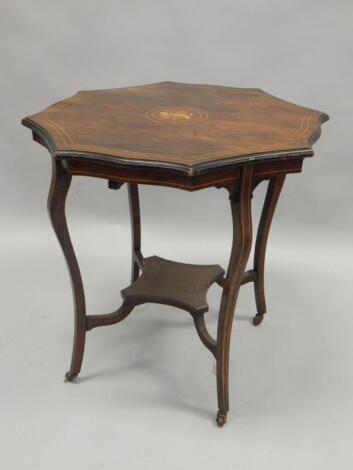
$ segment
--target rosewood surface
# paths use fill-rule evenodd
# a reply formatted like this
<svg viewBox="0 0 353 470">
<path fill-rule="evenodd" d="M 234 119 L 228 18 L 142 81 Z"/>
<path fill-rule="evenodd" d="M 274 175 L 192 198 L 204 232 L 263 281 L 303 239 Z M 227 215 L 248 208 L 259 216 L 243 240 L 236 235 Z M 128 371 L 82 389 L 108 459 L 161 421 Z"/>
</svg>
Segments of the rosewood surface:
<svg viewBox="0 0 353 470">
<path fill-rule="evenodd" d="M 226 165 L 270 158 L 276 160 L 285 157 L 304 157 L 313 155 L 311 146 L 319 136 L 321 123 L 328 118 L 326 114 L 281 100 L 259 89 L 241 88 L 163 82 L 144 86 L 94 91 L 82 91 L 70 98 L 59 102 L 25 119 L 23 123 L 34 130 L 42 139 L 53 155 L 63 157 L 75 157 L 79 156 L 139 167 L 143 166 L 172 169 L 189 175 Z"/>
<path fill-rule="evenodd" d="M 301 172 L 304 157 L 313 156 L 312 145 L 319 137 L 321 124 L 329 118 L 326 114 L 286 102 L 258 89 L 249 89 L 165 82 L 151 85 L 127 88 L 81 92 L 23 120 L 23 124 L 32 130 L 34 140 L 45 146 L 52 154 L 53 172 L 48 201 L 49 214 L 68 266 L 71 277 L 75 309 L 75 326 L 72 359 L 66 379 L 71 382 L 80 372 L 83 360 L 86 332 L 96 327 L 119 323 L 132 312 L 135 305 L 145 302 L 163 303 L 187 310 L 192 316 L 199 339 L 216 358 L 218 406 L 217 425 L 224 426 L 229 408 L 229 350 L 234 313 L 240 286 L 249 282 L 254 284 L 257 312 L 252 324 L 258 325 L 262 322 L 266 309 L 264 279 L 266 245 L 273 216 L 286 175 Z M 110 189 L 117 189 L 127 183 L 131 216 L 132 250 L 131 285 L 122 291 L 122 304 L 113 313 L 86 315 L 84 287 L 66 221 L 65 202 L 73 175 L 105 178 Z M 209 187 L 224 188 L 228 191 L 233 227 L 233 240 L 229 262 L 226 272 L 218 265 L 199 266 L 164 260 L 156 256 L 144 259 L 141 249 L 141 225 L 138 184 L 162 185 L 192 191 Z M 269 183 L 255 241 L 253 269 L 245 271 L 253 240 L 251 205 L 253 191 L 264 179 Z M 216 338 L 212 337 L 206 328 L 205 315 L 208 309 L 206 298 L 207 289 L 216 281 L 222 290 Z"/>
</svg>

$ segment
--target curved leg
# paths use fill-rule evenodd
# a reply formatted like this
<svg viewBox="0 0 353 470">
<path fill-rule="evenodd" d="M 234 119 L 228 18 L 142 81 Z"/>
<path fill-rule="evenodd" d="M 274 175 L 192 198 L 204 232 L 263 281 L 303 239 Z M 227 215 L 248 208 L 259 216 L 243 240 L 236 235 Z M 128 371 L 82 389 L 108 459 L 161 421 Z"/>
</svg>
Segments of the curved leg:
<svg viewBox="0 0 353 470">
<path fill-rule="evenodd" d="M 228 388 L 229 358 L 230 339 L 235 306 L 243 275 L 250 252 L 252 239 L 251 205 L 252 183 L 253 167 L 245 167 L 242 173 L 239 190 L 236 200 L 231 195 L 231 205 L 233 225 L 233 239 L 232 248 L 221 301 L 217 332 L 217 382 L 218 404 L 219 410 L 217 416 L 217 424 L 221 426 L 225 425 L 227 413 L 229 409 Z"/>
<path fill-rule="evenodd" d="M 139 277 L 141 266 L 143 262 L 141 251 L 141 233 L 140 210 L 138 188 L 137 184 L 128 183 L 128 191 L 130 211 L 131 225 L 132 251 L 132 261 L 131 284 Z"/>
<path fill-rule="evenodd" d="M 83 285 L 79 268 L 68 230 L 65 214 L 65 204 L 66 198 L 71 182 L 71 175 L 65 170 L 64 163 L 60 160 L 53 159 L 53 165 L 52 180 L 48 198 L 48 209 L 52 224 L 66 260 L 71 279 L 74 300 L 75 316 L 74 342 L 70 369 L 66 376 L 66 381 L 71 381 L 79 374 L 82 363 L 84 351 L 86 330 L 86 321 L 85 302 Z"/>
<path fill-rule="evenodd" d="M 266 306 L 264 284 L 264 272 L 266 248 L 270 227 L 274 213 L 280 194 L 285 179 L 285 175 L 282 175 L 270 178 L 262 212 L 257 233 L 254 256 L 254 271 L 257 273 L 254 285 L 257 313 L 253 320 L 255 326 L 261 323 L 266 312 Z"/>
</svg>

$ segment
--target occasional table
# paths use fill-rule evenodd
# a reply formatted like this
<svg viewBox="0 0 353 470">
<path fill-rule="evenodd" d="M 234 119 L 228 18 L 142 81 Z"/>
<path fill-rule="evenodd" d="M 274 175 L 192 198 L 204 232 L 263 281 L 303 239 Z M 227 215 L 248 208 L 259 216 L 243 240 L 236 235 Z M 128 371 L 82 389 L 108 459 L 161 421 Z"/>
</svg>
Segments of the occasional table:
<svg viewBox="0 0 353 470">
<path fill-rule="evenodd" d="M 79 92 L 75 95 L 24 119 L 22 123 L 32 130 L 34 140 L 45 146 L 52 156 L 53 169 L 48 201 L 49 214 L 68 266 L 71 278 L 75 309 L 75 325 L 72 361 L 66 380 L 71 381 L 79 374 L 84 354 L 86 332 L 96 327 L 118 323 L 129 315 L 136 306 L 147 302 L 175 306 L 190 313 L 200 340 L 216 359 L 218 404 L 217 425 L 224 426 L 229 408 L 228 390 L 229 350 L 234 311 L 240 286 L 250 282 L 254 285 L 257 312 L 252 324 L 258 325 L 262 322 L 266 309 L 264 286 L 264 269 L 266 245 L 273 215 L 286 175 L 301 172 L 304 158 L 313 156 L 312 144 L 319 138 L 321 124 L 329 118 L 326 114 L 281 100 L 259 89 L 163 82 L 144 86 Z M 86 315 L 84 290 L 79 267 L 71 241 L 65 214 L 65 201 L 73 175 L 87 176 L 106 179 L 111 189 L 118 189 L 126 182 L 129 197 L 132 231 L 132 262 L 131 285 L 122 290 L 122 304 L 113 314 Z M 233 240 L 229 262 L 226 272 L 219 265 L 198 265 L 181 263 L 154 256 L 144 258 L 141 251 L 141 230 L 138 184 L 160 185 L 192 191 L 213 187 L 226 189 L 229 195 L 233 226 Z M 252 244 L 251 197 L 256 186 L 264 180 L 269 182 L 255 241 L 253 269 L 245 271 Z M 206 329 L 205 314 L 208 310 L 206 294 L 212 283 L 218 283 L 222 289 L 216 339 Z"/>
</svg>

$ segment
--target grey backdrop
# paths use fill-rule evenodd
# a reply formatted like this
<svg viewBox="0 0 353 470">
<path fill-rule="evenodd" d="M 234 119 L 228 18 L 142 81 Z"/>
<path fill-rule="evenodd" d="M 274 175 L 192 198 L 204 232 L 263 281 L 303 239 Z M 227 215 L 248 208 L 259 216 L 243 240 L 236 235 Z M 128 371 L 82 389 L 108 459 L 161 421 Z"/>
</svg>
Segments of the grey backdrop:
<svg viewBox="0 0 353 470">
<path fill-rule="evenodd" d="M 353 5 L 350 0 L 156 1 L 1 0 L 0 34 L 1 148 L 0 197 L 1 224 L 0 265 L 1 326 L 0 331 L 0 463 L 6 470 L 29 468 L 43 469 L 82 468 L 92 470 L 117 468 L 140 469 L 222 468 L 321 469 L 353 467 L 351 440 L 353 419 L 352 332 L 352 154 L 352 35 Z M 254 329 L 248 321 L 254 313 L 253 293 L 249 285 L 242 288 L 235 320 L 231 356 L 231 410 L 227 426 L 222 430 L 215 428 L 216 394 L 213 359 L 196 338 L 189 316 L 175 309 L 159 306 L 145 306 L 117 327 L 99 329 L 89 334 L 81 379 L 75 385 L 62 382 L 70 358 L 72 334 L 72 300 L 66 267 L 46 215 L 46 199 L 51 169 L 49 154 L 31 140 L 30 131 L 20 126 L 20 119 L 80 90 L 136 85 L 165 80 L 261 88 L 284 99 L 327 112 L 331 116 L 314 148 L 316 156 L 305 161 L 303 174 L 288 176 L 270 237 L 267 264 L 268 317 L 260 328 Z M 86 285 L 88 313 L 110 311 L 118 305 L 120 289 L 129 283 L 130 239 L 126 189 L 108 191 L 105 182 L 75 177 L 69 194 L 68 217 Z M 227 264 L 232 230 L 227 196 L 224 190 L 206 190 L 193 194 L 171 189 L 141 187 L 144 255 L 157 254 L 183 261 Z M 208 324 L 215 333 L 220 290 L 216 286 L 210 290 Z M 257 220 L 265 188 L 260 187 L 254 198 L 254 220 Z"/>
</svg>

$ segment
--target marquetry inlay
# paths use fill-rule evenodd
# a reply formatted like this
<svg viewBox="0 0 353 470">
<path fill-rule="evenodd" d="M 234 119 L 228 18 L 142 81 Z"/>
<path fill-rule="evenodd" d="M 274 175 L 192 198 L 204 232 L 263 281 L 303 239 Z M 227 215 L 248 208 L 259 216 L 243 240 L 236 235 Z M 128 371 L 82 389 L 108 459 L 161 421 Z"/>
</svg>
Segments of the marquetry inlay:
<svg viewBox="0 0 353 470">
<path fill-rule="evenodd" d="M 158 107 L 160 108 L 153 109 L 146 112 L 146 117 L 152 120 L 161 122 L 172 123 L 182 123 L 194 121 L 199 121 L 207 119 L 208 115 L 206 111 L 199 108 L 187 107 Z"/>
</svg>

